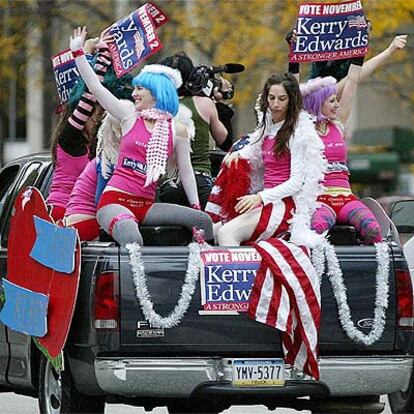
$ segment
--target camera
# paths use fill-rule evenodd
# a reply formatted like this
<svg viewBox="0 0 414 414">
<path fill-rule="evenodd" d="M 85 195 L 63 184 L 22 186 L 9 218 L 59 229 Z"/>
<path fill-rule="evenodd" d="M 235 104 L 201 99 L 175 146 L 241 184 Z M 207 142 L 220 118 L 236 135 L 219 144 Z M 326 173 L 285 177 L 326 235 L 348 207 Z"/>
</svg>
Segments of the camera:
<svg viewBox="0 0 414 414">
<path fill-rule="evenodd" d="M 245 67 L 243 65 L 234 63 L 228 63 L 220 66 L 210 66 L 202 65 L 194 67 L 185 85 L 186 88 L 191 94 L 201 96 L 213 97 L 215 87 L 223 95 L 223 99 L 232 99 L 234 95 L 234 86 L 229 90 L 223 91 L 221 88 L 221 80 L 214 75 L 221 72 L 230 73 L 238 73 L 244 71 Z"/>
</svg>

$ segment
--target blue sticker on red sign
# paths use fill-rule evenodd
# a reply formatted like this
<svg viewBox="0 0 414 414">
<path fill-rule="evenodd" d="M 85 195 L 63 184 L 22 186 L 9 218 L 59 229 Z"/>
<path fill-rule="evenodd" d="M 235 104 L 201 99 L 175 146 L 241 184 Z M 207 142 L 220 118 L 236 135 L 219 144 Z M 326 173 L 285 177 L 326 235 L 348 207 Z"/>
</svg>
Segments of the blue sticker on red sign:
<svg viewBox="0 0 414 414">
<path fill-rule="evenodd" d="M 24 333 L 31 336 L 44 337 L 48 331 L 47 322 L 47 315 L 49 299 L 47 295 L 24 288 L 13 283 L 6 279 L 2 281 L 6 299 L 5 304 L 0 313 L 0 321 L 12 329 L 18 332 Z"/>
<path fill-rule="evenodd" d="M 70 49 L 67 49 L 63 51 L 52 57 L 52 61 L 54 74 L 60 103 L 64 103 L 68 101 L 72 89 L 77 81 L 79 77 L 79 73 L 77 69 L 76 64 Z"/>
</svg>

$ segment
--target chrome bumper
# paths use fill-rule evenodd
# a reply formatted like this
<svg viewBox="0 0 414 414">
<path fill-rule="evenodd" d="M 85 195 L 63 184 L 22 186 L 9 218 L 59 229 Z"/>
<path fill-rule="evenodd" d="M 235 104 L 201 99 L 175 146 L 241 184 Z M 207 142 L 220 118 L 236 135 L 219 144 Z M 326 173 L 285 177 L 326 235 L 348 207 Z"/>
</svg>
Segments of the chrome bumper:
<svg viewBox="0 0 414 414">
<path fill-rule="evenodd" d="M 106 393 L 132 397 L 136 396 L 159 397 L 189 397 L 198 386 L 210 383 L 217 383 L 230 384 L 232 379 L 232 367 L 231 359 L 144 359 L 101 359 L 95 361 L 95 372 L 99 386 Z M 413 367 L 413 357 L 382 357 L 350 357 L 320 358 L 320 382 L 328 388 L 331 396 L 347 396 L 380 395 L 407 389 L 411 378 Z M 316 383 L 312 378 L 302 375 L 287 365 L 285 371 L 286 385 L 293 384 L 298 381 L 302 382 Z"/>
</svg>

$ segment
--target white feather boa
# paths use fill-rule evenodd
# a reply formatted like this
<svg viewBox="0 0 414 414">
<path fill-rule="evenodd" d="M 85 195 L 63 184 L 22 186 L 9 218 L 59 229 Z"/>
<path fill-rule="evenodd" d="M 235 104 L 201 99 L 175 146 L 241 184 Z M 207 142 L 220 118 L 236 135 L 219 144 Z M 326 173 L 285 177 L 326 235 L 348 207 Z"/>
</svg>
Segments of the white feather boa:
<svg viewBox="0 0 414 414">
<path fill-rule="evenodd" d="M 324 236 L 318 234 L 310 229 L 310 222 L 313 213 L 319 205 L 316 201 L 317 196 L 323 193 L 325 188 L 321 185 L 327 166 L 327 162 L 323 154 L 324 146 L 322 141 L 316 131 L 310 116 L 307 112 L 302 111 L 299 116 L 297 126 L 294 133 L 289 142 L 289 147 L 291 151 L 297 151 L 302 154 L 303 160 L 304 181 L 302 187 L 296 194 L 292 194 L 297 205 L 296 210 L 290 222 L 291 241 L 299 245 L 303 245 L 312 248 L 323 242 Z M 263 133 L 263 128 L 259 128 L 249 135 L 249 144 L 244 147 L 240 150 L 240 156 L 249 160 L 252 169 L 251 176 L 251 185 L 250 189 L 251 193 L 256 193 L 263 189 L 263 173 L 262 140 L 268 135 L 275 135 L 281 124 L 272 124 L 270 111 L 267 115 L 266 129 Z"/>
</svg>

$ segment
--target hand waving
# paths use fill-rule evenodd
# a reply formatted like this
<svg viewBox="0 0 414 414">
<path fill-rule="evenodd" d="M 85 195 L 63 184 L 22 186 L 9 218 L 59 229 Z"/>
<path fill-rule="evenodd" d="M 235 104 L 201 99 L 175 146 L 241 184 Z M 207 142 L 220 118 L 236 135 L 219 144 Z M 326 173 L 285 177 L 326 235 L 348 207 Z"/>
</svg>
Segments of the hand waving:
<svg viewBox="0 0 414 414">
<path fill-rule="evenodd" d="M 406 34 L 404 35 L 399 35 L 395 36 L 393 40 L 389 46 L 389 50 L 392 52 L 393 52 L 397 50 L 401 50 L 405 48 L 407 43 L 407 36 Z"/>
<path fill-rule="evenodd" d="M 87 33 L 86 27 L 79 27 L 75 29 L 74 28 L 73 36 L 70 37 L 70 48 L 72 52 L 82 49 L 85 43 L 85 41 Z"/>
</svg>

